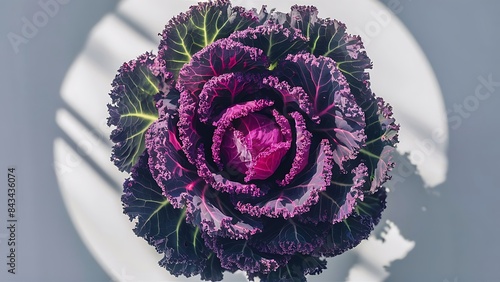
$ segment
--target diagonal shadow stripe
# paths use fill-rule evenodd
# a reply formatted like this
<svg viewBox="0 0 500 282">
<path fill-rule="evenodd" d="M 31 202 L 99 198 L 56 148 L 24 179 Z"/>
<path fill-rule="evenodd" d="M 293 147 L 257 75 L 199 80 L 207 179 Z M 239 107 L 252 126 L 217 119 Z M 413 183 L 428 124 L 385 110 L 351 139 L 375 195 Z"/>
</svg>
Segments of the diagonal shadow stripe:
<svg viewBox="0 0 500 282">
<path fill-rule="evenodd" d="M 115 189 L 120 192 L 122 191 L 122 183 L 117 182 L 107 173 L 93 160 L 86 154 L 82 154 L 82 153 L 77 144 L 65 131 L 59 128 L 61 138 L 86 162 L 107 184 Z"/>
<path fill-rule="evenodd" d="M 119 11 L 118 10 L 115 14 L 118 18 L 124 22 L 131 28 L 138 33 L 142 35 L 149 40 L 158 44 L 159 44 L 160 38 L 159 36 L 155 37 L 151 36 L 149 32 L 145 29 L 126 16 L 124 15 Z"/>
<path fill-rule="evenodd" d="M 62 107 L 66 110 L 83 126 L 95 137 L 100 141 L 106 145 L 110 147 L 114 144 L 110 141 L 109 136 L 107 136 L 98 130 L 93 126 L 80 114 L 70 105 L 65 101 L 63 99 L 63 103 Z"/>
</svg>

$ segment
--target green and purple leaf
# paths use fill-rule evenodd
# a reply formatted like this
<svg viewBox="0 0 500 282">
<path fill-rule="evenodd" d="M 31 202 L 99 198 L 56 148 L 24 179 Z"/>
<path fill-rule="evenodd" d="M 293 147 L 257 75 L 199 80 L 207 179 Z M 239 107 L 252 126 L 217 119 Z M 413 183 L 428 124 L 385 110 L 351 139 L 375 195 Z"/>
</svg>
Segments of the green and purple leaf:
<svg viewBox="0 0 500 282">
<path fill-rule="evenodd" d="M 198 53 L 194 54 L 190 61 L 183 66 L 179 73 L 179 78 L 177 84 L 177 88 L 181 91 L 187 91 L 193 95 L 198 96 L 204 85 L 212 77 L 221 75 L 225 73 L 260 71 L 266 70 L 269 65 L 268 59 L 263 52 L 263 51 L 257 48 L 246 46 L 238 42 L 228 39 L 221 39 L 199 51 Z"/>
<path fill-rule="evenodd" d="M 264 273 L 266 274 L 276 270 L 281 266 L 284 266 L 289 261 L 290 257 L 281 255 L 264 253 L 259 251 L 250 245 L 247 240 L 236 240 L 220 237 L 211 237 L 203 233 L 203 237 L 206 243 L 207 247 L 217 254 L 223 268 L 233 271 L 240 270 L 245 271 L 248 273 Z"/>
<path fill-rule="evenodd" d="M 369 193 L 365 194 L 363 199 L 358 199 L 358 202 L 356 206 L 355 212 L 362 216 L 370 216 L 374 225 L 378 224 L 381 218 L 381 213 L 386 207 L 387 191 L 385 187 L 381 187 L 374 193 Z"/>
<path fill-rule="evenodd" d="M 385 209 L 385 202 L 387 194 L 383 188 L 370 195 L 365 195 L 363 201 L 358 202 L 358 206 L 355 213 L 353 213 L 346 219 L 332 226 L 325 234 L 326 243 L 318 247 L 314 254 L 329 257 L 338 255 L 358 245 L 363 240 L 368 238 L 375 225 L 380 221 L 382 211 Z"/>
<path fill-rule="evenodd" d="M 385 146 L 381 148 L 368 145 L 366 148 L 361 150 L 361 154 L 360 158 L 364 160 L 367 165 L 369 169 L 369 173 L 371 182 L 370 188 L 370 192 L 374 192 L 381 187 L 381 185 L 392 177 L 388 174 L 394 166 L 394 161 L 393 163 L 392 158 L 395 148 L 391 146 Z M 372 149 L 375 153 L 368 150 Z"/>
<path fill-rule="evenodd" d="M 370 190 L 373 194 L 383 183 L 390 179 L 389 171 L 395 166 L 392 160 L 392 156 L 395 150 L 394 147 L 398 141 L 398 135 L 399 125 L 395 124 L 395 120 L 392 116 L 392 109 L 382 98 L 378 98 L 373 95 L 368 99 L 362 105 L 366 115 L 367 125 L 365 131 L 367 135 L 367 139 L 366 146 L 361 150 L 360 161 L 365 162 L 369 169 L 370 177 L 372 182 Z"/>
<path fill-rule="evenodd" d="M 245 29 L 250 26 L 256 25 L 259 21 L 258 16 L 252 11 L 246 11 L 241 7 L 231 7 L 230 1 L 226 0 L 218 0 L 214 1 L 202 2 L 197 5 L 191 6 L 189 10 L 171 19 L 161 34 L 162 39 L 159 46 L 159 57 L 164 60 L 168 71 L 173 73 L 176 78 L 181 68 L 191 60 L 195 53 L 219 39 L 227 37 L 237 30 Z"/>
<path fill-rule="evenodd" d="M 321 273 L 326 267 L 327 261 L 314 256 L 297 254 L 290 259 L 286 265 L 280 267 L 275 271 L 271 272 L 267 274 L 250 274 L 249 277 L 251 280 L 255 277 L 259 277 L 261 282 L 273 282 L 277 281 L 284 282 L 307 282 L 306 275 L 316 275 Z"/>
<path fill-rule="evenodd" d="M 265 232 L 260 233 L 252 237 L 251 243 L 257 250 L 268 253 L 284 255 L 305 254 L 311 254 L 318 246 L 322 245 L 324 241 L 322 235 L 317 226 L 301 222 L 292 218 L 287 220 L 279 219 L 264 219 L 264 228 Z"/>
<path fill-rule="evenodd" d="M 318 11 L 316 7 L 312 6 L 300 6 L 296 5 L 291 8 L 291 12 L 287 16 L 284 25 L 293 27 L 299 29 L 309 40 L 308 52 L 316 56 L 324 56 L 332 58 L 337 64 L 337 66 L 347 78 L 351 87 L 351 91 L 353 91 L 353 87 L 362 90 L 364 84 L 368 79 L 368 74 L 364 70 L 372 68 L 371 60 L 367 56 L 362 42 L 360 36 L 353 36 L 346 33 L 346 26 L 342 23 L 336 20 L 324 19 L 318 17 Z"/>
<path fill-rule="evenodd" d="M 121 171 L 129 171 L 137 162 L 145 147 L 144 140 L 146 131 L 153 122 L 158 119 L 158 112 L 156 108 L 156 100 L 170 92 L 172 74 L 164 72 L 159 68 L 154 56 L 149 53 L 145 53 L 136 59 L 122 65 L 112 84 L 113 88 L 110 94 L 112 99 L 112 103 L 108 105 L 109 116 L 108 121 L 109 126 L 116 126 L 111 135 L 111 140 L 115 143 L 111 159 Z"/>
<path fill-rule="evenodd" d="M 254 28 L 248 28 L 244 30 L 238 31 L 232 34 L 229 39 L 243 43 L 244 45 L 254 47 L 263 50 L 265 55 L 267 56 L 272 68 L 276 66 L 277 61 L 285 57 L 289 54 L 295 54 L 301 51 L 306 47 L 307 39 L 303 36 L 299 30 L 292 28 L 286 28 L 278 24 L 268 24 L 264 25 L 261 25 Z"/>
<path fill-rule="evenodd" d="M 258 220 L 254 219 L 247 215 L 242 214 L 234 209 L 230 204 L 228 197 L 212 189 L 207 185 L 200 191 L 194 191 L 195 193 L 192 200 L 188 205 L 187 211 L 189 220 L 192 224 L 200 227 L 202 232 L 211 237 L 221 237 L 233 239 L 248 239 L 253 235 L 262 231 L 262 223 Z"/>
<path fill-rule="evenodd" d="M 200 273 L 207 267 L 206 263 L 211 251 L 206 248 L 203 240 L 198 229 L 190 224 L 186 222 L 186 209 L 175 209 L 163 194 L 161 189 L 156 183 L 151 174 L 147 162 L 149 157 L 145 152 L 140 158 L 137 164 L 132 169 L 131 174 L 131 178 L 125 181 L 124 186 L 124 192 L 122 198 L 124 213 L 128 215 L 131 221 L 136 221 L 134 231 L 137 236 L 142 237 L 150 244 L 154 246 L 158 252 L 165 255 L 160 264 L 166 267 L 172 274 L 176 275 L 183 274 L 187 276 Z"/>
<path fill-rule="evenodd" d="M 325 191 L 320 193 L 320 199 L 318 203 L 312 207 L 309 212 L 303 215 L 299 219 L 299 221 L 317 224 L 321 222 L 326 222 L 332 224 L 336 224 L 342 221 L 351 215 L 355 209 L 358 202 L 363 200 L 364 191 L 368 190 L 370 185 L 368 174 L 368 168 L 362 163 L 349 173 L 345 174 L 337 174 L 332 177 L 332 183 Z"/>
<path fill-rule="evenodd" d="M 344 170 L 344 162 L 355 158 L 365 141 L 364 129 L 365 125 L 364 114 L 361 109 L 357 104 L 349 89 L 349 85 L 340 71 L 336 68 L 335 63 L 332 59 L 325 57 L 316 57 L 310 54 L 304 53 L 305 54 L 290 55 L 283 61 L 277 67 L 283 79 L 287 80 L 290 85 L 296 87 L 302 87 L 306 93 L 308 93 L 312 102 L 312 114 L 320 118 L 319 124 L 311 129 L 314 136 L 316 132 L 324 134 L 333 142 L 333 153 L 335 162 L 341 170 Z"/>
</svg>

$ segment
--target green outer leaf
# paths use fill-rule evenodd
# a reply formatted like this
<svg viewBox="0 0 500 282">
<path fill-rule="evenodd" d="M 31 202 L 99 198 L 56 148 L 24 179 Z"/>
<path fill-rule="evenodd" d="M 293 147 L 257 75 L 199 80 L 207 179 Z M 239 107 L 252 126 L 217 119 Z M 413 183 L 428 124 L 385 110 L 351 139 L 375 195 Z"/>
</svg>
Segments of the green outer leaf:
<svg viewBox="0 0 500 282">
<path fill-rule="evenodd" d="M 308 254 L 314 251 L 315 247 L 323 244 L 322 235 L 318 227 L 312 224 L 303 223 L 298 220 L 289 219 L 285 222 L 281 219 L 267 219 L 264 227 L 268 231 L 255 235 L 252 239 L 252 244 L 260 251 L 267 253 L 271 253 L 283 255 Z"/>
<path fill-rule="evenodd" d="M 164 74 L 160 72 L 151 70 L 154 64 L 154 56 L 147 53 L 137 59 L 123 65 L 120 69 L 112 84 L 114 87 L 110 94 L 113 100 L 112 104 L 108 106 L 110 116 L 108 120 L 108 125 L 115 125 L 116 129 L 111 133 L 111 139 L 114 143 L 112 159 L 121 171 L 130 171 L 131 167 L 138 161 L 139 157 L 143 152 L 145 148 L 145 135 L 146 131 L 154 121 L 158 119 L 158 112 L 155 105 L 155 95 L 159 95 L 165 91 L 165 79 L 170 79 L 170 74 Z"/>
<path fill-rule="evenodd" d="M 374 225 L 378 224 L 380 218 L 379 214 L 385 209 L 387 193 L 385 187 L 382 187 L 372 194 L 368 193 L 364 195 L 364 199 L 358 201 L 356 208 L 356 213 L 362 216 L 372 216 Z"/>
<path fill-rule="evenodd" d="M 192 6 L 189 11 L 181 14 L 175 18 L 171 19 L 169 23 L 161 35 L 162 39 L 159 48 L 159 55 L 166 63 L 167 70 L 172 72 L 176 78 L 183 65 L 189 62 L 194 54 L 218 39 L 225 38 L 235 31 L 244 29 L 258 23 L 258 19 L 253 13 L 245 11 L 242 7 L 231 8 L 230 2 L 225 0 L 217 0 L 219 1 L 201 2 L 196 6 Z"/>
<path fill-rule="evenodd" d="M 235 41 L 240 42 L 247 46 L 254 47 L 261 49 L 268 58 L 271 65 L 270 69 L 274 68 L 277 64 L 279 59 L 284 58 L 289 54 L 295 54 L 306 49 L 307 39 L 302 36 L 301 32 L 292 28 L 286 28 L 281 25 L 275 24 L 270 25 L 263 25 L 255 28 L 251 28 L 233 33 L 229 38 Z"/>
<path fill-rule="evenodd" d="M 208 262 L 213 265 L 214 261 L 209 261 L 211 251 L 205 247 L 199 228 L 186 222 L 186 209 L 175 209 L 165 197 L 149 171 L 148 160 L 148 155 L 144 153 L 137 164 L 132 170 L 132 178 L 125 181 L 122 199 L 125 214 L 129 216 L 130 220 L 136 220 L 134 231 L 137 236 L 142 237 L 160 253 L 165 255 L 159 264 L 165 267 L 174 275 L 182 274 L 188 276 L 199 274 L 204 271 Z M 215 278 L 223 274 L 221 273 L 210 272 Z"/>
<path fill-rule="evenodd" d="M 287 16 L 287 23 L 291 26 L 299 29 L 309 40 L 309 52 L 317 56 L 326 56 L 332 58 L 349 83 L 350 91 L 354 96 L 357 104 L 361 107 L 365 115 L 366 126 L 365 130 L 366 138 L 366 143 L 360 152 L 358 159 L 366 164 L 369 170 L 371 184 L 369 190 L 373 193 L 391 177 L 387 174 L 394 165 L 391 159 L 391 153 L 399 139 L 397 134 L 399 127 L 392 116 L 392 110 L 390 106 L 373 94 L 368 83 L 369 75 L 366 70 L 372 68 L 372 64 L 365 51 L 360 37 L 347 34 L 345 25 L 337 20 L 324 19 L 318 18 L 318 10 L 311 6 L 294 6 Z"/>
<path fill-rule="evenodd" d="M 341 71 L 348 81 L 350 85 L 351 91 L 355 96 L 363 95 L 365 84 L 369 77 L 366 69 L 372 68 L 371 60 L 367 56 L 362 42 L 360 36 L 353 36 L 346 33 L 346 26 L 342 23 L 336 20 L 324 19 L 318 17 L 318 10 L 313 6 L 302 6 L 294 5 L 290 13 L 286 15 L 286 20 L 282 25 L 293 27 L 299 29 L 305 37 L 309 39 L 309 46 L 308 51 L 316 56 L 324 56 L 332 58 L 336 63 L 337 68 Z"/>
<path fill-rule="evenodd" d="M 328 229 L 324 236 L 326 243 L 319 247 L 318 247 L 316 255 L 330 257 L 338 255 L 358 245 L 363 240 L 367 238 L 372 231 L 374 227 L 380 221 L 382 212 L 386 206 L 386 200 L 387 194 L 386 189 L 382 188 L 377 190 L 374 194 L 365 194 L 363 201 L 358 198 L 357 203 L 356 212 L 353 213 L 347 218 L 341 222 L 334 224 L 332 228 Z"/>
<path fill-rule="evenodd" d="M 314 26 L 313 31 L 313 37 L 310 42 L 310 52 L 318 56 L 326 56 L 335 60 L 338 67 L 346 77 L 350 83 L 357 81 L 361 86 L 364 79 L 368 79 L 364 70 L 371 68 L 371 62 L 363 50 L 363 45 L 359 36 L 352 36 L 347 34 L 345 25 L 335 20 L 324 20 L 319 24 Z"/>
<path fill-rule="evenodd" d="M 383 182 L 384 183 L 392 177 L 389 174 L 390 170 L 394 167 L 394 163 L 392 160 L 392 156 L 395 149 L 394 147 L 388 145 L 381 147 L 376 147 L 372 145 L 368 145 L 365 149 L 360 150 L 361 154 L 361 158 L 366 159 L 367 166 L 369 167 L 369 173 L 371 184 L 370 191 L 373 193 L 382 186 Z M 373 152 L 368 150 L 372 149 Z"/>
<path fill-rule="evenodd" d="M 306 275 L 316 275 L 321 273 L 326 267 L 326 260 L 314 256 L 304 255 L 296 254 L 298 255 L 294 255 L 286 265 L 282 266 L 275 271 L 265 274 L 260 273 L 256 274 L 251 274 L 251 277 L 255 276 L 259 277 L 261 282 L 272 282 L 276 281 L 285 282 L 306 282 L 307 280 Z"/>
</svg>

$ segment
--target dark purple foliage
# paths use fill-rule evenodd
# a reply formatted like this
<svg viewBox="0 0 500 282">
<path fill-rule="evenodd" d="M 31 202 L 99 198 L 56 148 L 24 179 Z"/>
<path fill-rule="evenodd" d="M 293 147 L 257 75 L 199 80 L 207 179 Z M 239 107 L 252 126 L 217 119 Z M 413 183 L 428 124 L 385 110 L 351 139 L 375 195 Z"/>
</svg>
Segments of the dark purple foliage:
<svg viewBox="0 0 500 282">
<path fill-rule="evenodd" d="M 134 231 L 165 257 L 158 263 L 174 275 L 199 275 L 203 280 L 222 281 L 224 271 L 244 270 L 250 279 L 257 277 L 262 281 L 306 281 L 306 275 L 320 274 L 326 267 L 325 257 L 334 256 L 354 247 L 369 235 L 378 222 L 385 207 L 386 191 L 384 185 L 394 164 L 391 159 L 399 128 L 392 116 L 392 108 L 371 92 L 367 70 L 372 66 L 359 37 L 346 34 L 346 26 L 335 20 L 319 19 L 317 8 L 310 6 L 293 6 L 287 14 L 262 9 L 260 13 L 231 5 L 228 0 L 215 0 L 199 4 L 169 21 L 163 32 L 157 56 L 147 53 L 123 65 L 113 83 L 108 124 L 116 127 L 110 137 L 114 143 L 112 159 L 119 169 L 131 172 L 131 177 L 124 182 L 123 210 L 136 224 Z"/>
</svg>

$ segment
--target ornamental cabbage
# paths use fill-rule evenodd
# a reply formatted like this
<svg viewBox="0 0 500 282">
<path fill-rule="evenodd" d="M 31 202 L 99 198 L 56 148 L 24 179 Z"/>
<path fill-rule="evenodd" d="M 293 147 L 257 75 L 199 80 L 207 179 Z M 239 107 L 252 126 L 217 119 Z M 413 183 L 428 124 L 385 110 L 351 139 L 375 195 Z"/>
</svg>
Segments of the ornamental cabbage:
<svg viewBox="0 0 500 282">
<path fill-rule="evenodd" d="M 130 172 L 130 178 L 125 181 L 122 199 L 124 211 L 136 224 L 134 231 L 165 257 L 158 263 L 174 275 L 200 275 L 203 280 L 220 281 L 224 271 L 244 270 L 252 281 L 256 276 L 262 281 L 306 281 L 306 275 L 319 273 L 326 268 L 325 258 L 338 255 L 355 246 L 368 236 L 378 222 L 385 207 L 386 191 L 383 185 L 393 164 L 391 154 L 397 141 L 398 126 L 394 122 L 390 106 L 371 92 L 367 70 L 372 66 L 359 37 L 347 34 L 345 25 L 335 20 L 319 18 L 317 8 L 310 6 L 293 6 L 289 13 L 267 11 L 265 5 L 260 12 L 232 6 L 228 0 L 219 0 L 200 3 L 170 20 L 162 33 L 157 55 L 147 52 L 122 66 L 113 82 L 108 124 L 115 127 L 111 135 L 114 145 L 111 159 L 120 170 Z"/>
</svg>

